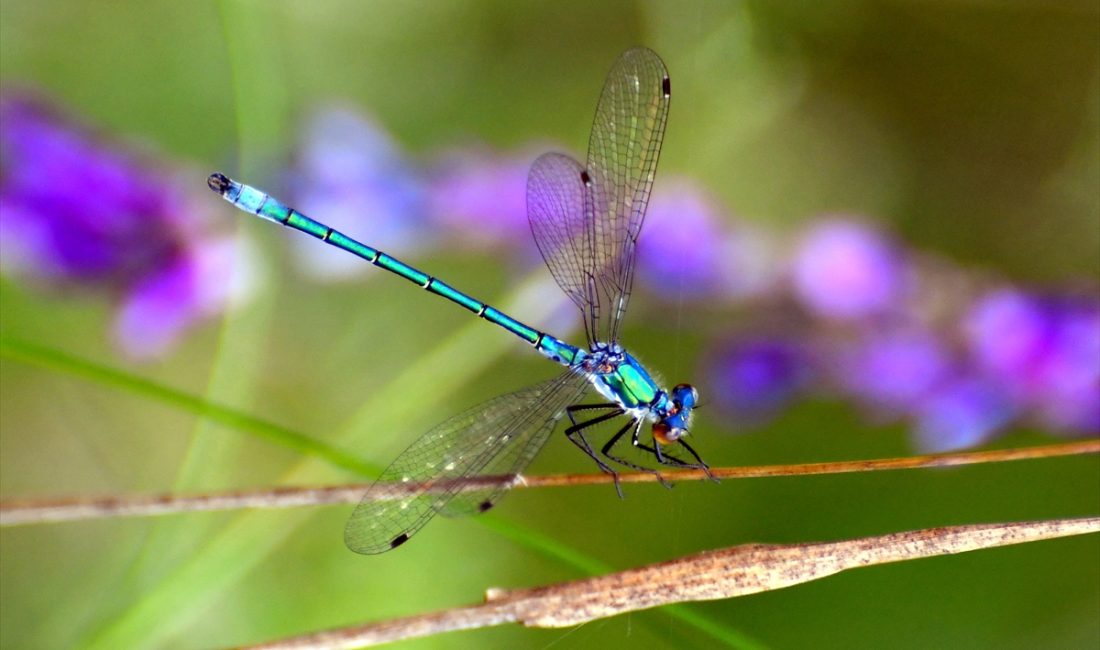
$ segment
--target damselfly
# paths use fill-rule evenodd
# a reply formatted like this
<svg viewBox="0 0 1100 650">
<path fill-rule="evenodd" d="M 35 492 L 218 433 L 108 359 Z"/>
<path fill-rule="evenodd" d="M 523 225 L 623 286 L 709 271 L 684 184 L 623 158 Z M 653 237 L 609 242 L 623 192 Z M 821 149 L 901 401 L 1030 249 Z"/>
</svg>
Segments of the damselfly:
<svg viewBox="0 0 1100 650">
<path fill-rule="evenodd" d="M 560 418 L 569 417 L 565 436 L 594 460 L 601 471 L 612 475 L 619 491 L 617 467 L 660 473 L 623 457 L 615 447 L 626 438 L 662 465 L 709 470 L 685 439 L 699 394 L 687 383 L 665 390 L 656 383 L 644 367 L 619 344 L 620 327 L 631 294 L 637 239 L 644 219 L 664 135 L 670 99 L 670 80 L 661 58 L 645 47 L 626 51 L 611 68 L 599 100 L 584 166 L 569 156 L 550 152 L 538 158 L 529 173 L 527 188 L 528 217 L 536 243 L 555 280 L 582 312 L 588 348 L 578 348 L 537 330 L 419 270 L 305 216 L 260 191 L 216 173 L 208 178 L 210 188 L 242 210 L 303 232 L 360 257 L 462 307 L 518 336 L 565 370 L 555 378 L 475 406 L 431 429 L 399 455 L 367 492 L 346 526 L 345 541 L 353 551 L 373 555 L 402 545 L 437 513 L 453 516 L 488 511 L 508 488 L 503 482 L 464 487 L 463 479 L 501 475 L 518 476 L 539 452 Z M 601 447 L 593 447 L 584 433 L 612 422 L 614 432 Z M 606 402 L 578 404 L 590 384 Z M 693 459 L 685 460 L 665 450 L 679 446 Z M 648 441 L 641 433 L 649 423 Z"/>
</svg>

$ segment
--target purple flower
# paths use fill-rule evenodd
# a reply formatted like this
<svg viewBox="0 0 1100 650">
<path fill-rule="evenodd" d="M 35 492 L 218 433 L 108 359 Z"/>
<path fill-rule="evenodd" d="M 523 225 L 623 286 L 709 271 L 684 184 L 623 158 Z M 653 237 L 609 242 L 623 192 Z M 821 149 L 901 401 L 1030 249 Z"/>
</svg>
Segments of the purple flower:
<svg viewBox="0 0 1100 650">
<path fill-rule="evenodd" d="M 526 188 L 528 171 L 537 155 L 502 156 L 485 152 L 463 151 L 444 156 L 437 167 L 438 171 L 430 186 L 429 210 L 436 222 L 454 232 L 468 243 L 484 246 L 523 244 L 534 251 L 526 209 Z"/>
<path fill-rule="evenodd" d="M 965 318 L 964 327 L 974 360 L 983 371 L 1004 381 L 1022 398 L 1031 395 L 1041 381 L 1043 360 L 1047 353 L 1053 332 L 1053 323 L 1048 312 L 1038 301 L 1014 289 L 1004 289 L 988 294 L 977 301 Z"/>
<path fill-rule="evenodd" d="M 722 407 L 736 417 L 757 420 L 765 419 L 787 404 L 808 383 L 812 375 L 812 364 L 805 348 L 788 340 L 774 337 L 745 338 L 727 343 L 713 356 L 708 372 L 710 392 Z"/>
<path fill-rule="evenodd" d="M 720 220 L 713 202 L 697 187 L 685 181 L 679 181 L 671 187 L 664 185 L 652 195 L 643 231 L 638 241 L 638 253 L 639 274 L 647 286 L 671 295 L 684 295 L 695 297 L 713 294 L 723 280 L 723 259 L 727 252 L 726 238 L 720 226 Z"/>
<path fill-rule="evenodd" d="M 795 292 L 805 307 L 819 316 L 840 320 L 861 318 L 880 313 L 897 303 L 904 286 L 905 265 L 894 246 L 877 231 L 851 220 L 831 218 L 814 225 L 804 236 L 796 251 L 792 272 Z"/>
<path fill-rule="evenodd" d="M 297 164 L 291 175 L 293 201 L 301 209 L 348 235 L 393 254 L 404 255 L 433 241 L 433 229 L 426 227 L 427 189 L 417 170 L 412 167 L 386 132 L 370 120 L 349 110 L 327 109 L 315 114 L 307 124 Z M 293 238 L 291 244 L 300 263 L 307 272 L 317 277 L 330 279 L 350 277 L 366 270 L 369 265 L 344 253 L 305 239 Z"/>
<path fill-rule="evenodd" d="M 985 295 L 972 307 L 965 321 L 965 332 L 975 362 L 989 377 L 999 383 L 1024 408 L 1032 408 L 1043 423 L 1059 431 L 1074 432 L 1094 432 L 1100 429 L 1100 305 L 1094 300 L 1039 298 L 1013 289 L 1002 289 Z"/>
<path fill-rule="evenodd" d="M 918 406 L 916 417 L 916 434 L 918 447 L 925 452 L 942 452 L 979 445 L 989 440 L 1015 417 L 1015 410 L 1010 399 L 990 382 L 970 377 L 962 377 L 945 382 Z"/>
<path fill-rule="evenodd" d="M 1069 304 L 1058 312 L 1050 349 L 1046 358 L 1045 380 L 1038 408 L 1041 421 L 1059 431 L 1094 434 L 1100 433 L 1100 304 L 1094 302 L 1083 304 Z"/>
<path fill-rule="evenodd" d="M 154 356 L 166 350 L 186 326 L 224 305 L 231 257 L 227 243 L 201 233 L 195 215 L 202 215 L 176 180 L 154 166 L 95 137 L 37 101 L 10 95 L 0 102 L 0 141 L 3 153 L 0 175 L 0 248 L 5 270 L 62 284 L 108 288 L 122 295 L 124 306 L 115 325 L 117 342 L 126 352 L 138 357 Z"/>
<path fill-rule="evenodd" d="M 232 240 L 208 241 L 197 246 L 178 263 L 164 266 L 141 278 L 135 278 L 133 285 L 127 293 L 117 315 L 114 334 L 117 343 L 131 355 L 138 358 L 150 358 L 158 356 L 170 348 L 187 327 L 198 317 L 214 315 L 226 305 L 232 297 L 246 292 L 247 277 L 236 287 L 230 281 L 241 259 Z"/>
<path fill-rule="evenodd" d="M 852 343 L 841 353 L 838 370 L 840 383 L 858 399 L 874 408 L 896 413 L 910 411 L 944 377 L 949 365 L 948 355 L 942 344 L 931 332 L 915 327 L 876 330 Z"/>
<path fill-rule="evenodd" d="M 1082 435 L 1100 435 L 1100 382 L 1092 384 L 1074 384 L 1038 407 L 1038 418 L 1042 423 L 1052 428 L 1055 432 Z"/>
</svg>

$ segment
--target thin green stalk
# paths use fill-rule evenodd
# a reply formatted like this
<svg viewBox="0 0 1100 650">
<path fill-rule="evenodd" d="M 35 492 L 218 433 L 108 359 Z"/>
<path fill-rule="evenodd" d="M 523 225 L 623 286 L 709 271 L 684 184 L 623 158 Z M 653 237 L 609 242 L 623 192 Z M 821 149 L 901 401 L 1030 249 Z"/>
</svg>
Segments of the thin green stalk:
<svg viewBox="0 0 1100 650">
<path fill-rule="evenodd" d="M 377 467 L 361 461 L 348 452 L 287 428 L 135 375 L 72 356 L 64 352 L 27 342 L 0 336 L 0 356 L 13 360 L 83 378 L 102 385 L 114 387 L 170 406 L 220 424 L 237 431 L 246 433 L 302 453 L 324 459 L 328 463 L 366 477 L 374 476 L 378 471 Z"/>
</svg>

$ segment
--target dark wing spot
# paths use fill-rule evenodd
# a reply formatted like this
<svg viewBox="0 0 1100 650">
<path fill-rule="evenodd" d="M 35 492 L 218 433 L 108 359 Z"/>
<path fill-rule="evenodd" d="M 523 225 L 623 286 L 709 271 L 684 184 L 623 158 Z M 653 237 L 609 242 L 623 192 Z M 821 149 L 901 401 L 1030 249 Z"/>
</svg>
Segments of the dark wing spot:
<svg viewBox="0 0 1100 650">
<path fill-rule="evenodd" d="M 489 501 L 484 501 L 478 505 L 479 512 L 485 512 L 493 507 L 493 503 Z"/>
<path fill-rule="evenodd" d="M 670 78 L 666 76 L 663 78 L 662 85 L 662 89 L 663 93 L 666 97 L 670 96 Z"/>
<path fill-rule="evenodd" d="M 393 539 L 390 543 L 390 548 L 392 549 L 397 547 L 401 545 L 409 540 L 409 535 L 406 533 L 402 533 Z"/>
<path fill-rule="evenodd" d="M 582 170 L 581 174 L 581 178 L 582 182 L 586 185 L 590 184 L 591 180 L 589 175 L 586 170 Z"/>
</svg>

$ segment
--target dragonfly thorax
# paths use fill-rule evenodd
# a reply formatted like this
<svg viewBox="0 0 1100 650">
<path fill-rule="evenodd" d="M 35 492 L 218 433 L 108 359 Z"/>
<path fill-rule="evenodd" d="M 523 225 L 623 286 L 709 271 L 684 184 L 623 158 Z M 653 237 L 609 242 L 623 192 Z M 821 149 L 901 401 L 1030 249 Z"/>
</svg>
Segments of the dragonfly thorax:
<svg viewBox="0 0 1100 650">
<path fill-rule="evenodd" d="M 652 429 L 654 440 L 663 445 L 671 444 L 687 435 L 693 410 L 698 402 L 698 391 L 689 384 L 679 384 L 669 391 L 660 388 L 641 363 L 617 344 L 596 343 L 578 362 L 599 393 L 636 417 L 653 422 Z"/>
<path fill-rule="evenodd" d="M 642 416 L 663 393 L 643 366 L 618 344 L 601 343 L 594 344 L 580 362 L 581 367 L 597 391 L 607 399 L 614 402 L 627 411 L 633 411 Z"/>
<path fill-rule="evenodd" d="M 625 410 L 647 420 L 661 420 L 668 416 L 673 406 L 673 402 L 668 393 L 657 384 L 642 364 L 619 345 L 596 342 L 579 363 L 595 388 L 601 395 L 617 404 Z"/>
</svg>

